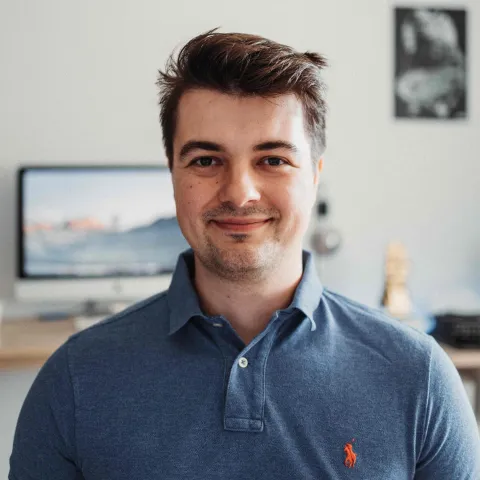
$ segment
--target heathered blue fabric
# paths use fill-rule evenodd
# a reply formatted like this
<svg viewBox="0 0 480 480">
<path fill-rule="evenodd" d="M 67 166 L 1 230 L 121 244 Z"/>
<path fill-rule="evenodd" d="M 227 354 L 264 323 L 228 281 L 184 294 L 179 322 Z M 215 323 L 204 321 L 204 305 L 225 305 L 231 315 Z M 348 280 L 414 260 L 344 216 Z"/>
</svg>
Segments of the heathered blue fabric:
<svg viewBox="0 0 480 480">
<path fill-rule="evenodd" d="M 36 378 L 23 405 L 16 429 L 9 480 L 177 480 L 250 480 L 343 479 L 388 480 L 426 479 L 445 480 L 480 479 L 480 441 L 474 415 L 457 371 L 443 350 L 432 338 L 382 314 L 321 287 L 310 253 L 304 252 L 304 274 L 289 308 L 274 313 L 267 327 L 246 347 L 226 318 L 203 316 L 190 277 L 194 262 L 191 249 L 180 256 L 170 289 L 90 328 L 74 335 L 51 356 Z M 353 468 L 346 467 L 344 447 L 350 441 L 357 456 Z M 242 357 L 248 360 L 246 367 L 239 366 Z"/>
</svg>

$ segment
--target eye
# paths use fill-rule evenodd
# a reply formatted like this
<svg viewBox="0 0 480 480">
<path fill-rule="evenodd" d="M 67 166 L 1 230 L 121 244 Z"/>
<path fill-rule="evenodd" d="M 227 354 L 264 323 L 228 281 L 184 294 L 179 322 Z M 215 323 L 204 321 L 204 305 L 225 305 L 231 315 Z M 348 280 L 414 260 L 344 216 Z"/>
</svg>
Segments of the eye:
<svg viewBox="0 0 480 480">
<path fill-rule="evenodd" d="M 287 162 L 284 160 L 278 157 L 272 157 L 267 157 L 261 160 L 264 162 L 267 162 L 267 165 L 270 166 L 278 166 L 287 165 Z"/>
<path fill-rule="evenodd" d="M 212 163 L 217 161 L 218 160 L 213 157 L 203 156 L 204 157 L 199 157 L 191 161 L 189 164 L 190 165 L 201 167 L 208 167 L 212 166 Z"/>
</svg>

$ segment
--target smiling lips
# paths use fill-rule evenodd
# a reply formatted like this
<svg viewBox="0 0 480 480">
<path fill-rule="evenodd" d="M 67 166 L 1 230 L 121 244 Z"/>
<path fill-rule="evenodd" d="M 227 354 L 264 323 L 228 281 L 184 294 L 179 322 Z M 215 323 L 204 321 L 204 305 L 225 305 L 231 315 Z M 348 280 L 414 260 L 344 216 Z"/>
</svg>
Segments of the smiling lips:
<svg viewBox="0 0 480 480">
<path fill-rule="evenodd" d="M 251 231 L 260 228 L 268 223 L 271 219 L 236 218 L 227 218 L 229 219 L 215 220 L 213 222 L 214 224 L 223 230 L 240 232 Z"/>
</svg>

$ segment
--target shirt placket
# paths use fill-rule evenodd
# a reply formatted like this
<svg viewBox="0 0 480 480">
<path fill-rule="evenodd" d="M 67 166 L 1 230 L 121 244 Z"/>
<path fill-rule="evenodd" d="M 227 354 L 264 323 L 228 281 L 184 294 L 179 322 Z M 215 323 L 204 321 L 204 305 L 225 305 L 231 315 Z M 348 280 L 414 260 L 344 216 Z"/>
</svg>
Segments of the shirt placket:
<svg viewBox="0 0 480 480">
<path fill-rule="evenodd" d="M 278 311 L 276 312 L 265 329 L 239 352 L 235 345 L 238 345 L 238 337 L 228 322 L 223 317 L 217 317 L 211 321 L 211 325 L 218 328 L 214 338 L 224 355 L 226 363 L 226 382 L 223 425 L 225 430 L 249 432 L 262 432 L 264 427 L 265 386 L 267 369 L 266 364 L 280 324 Z"/>
</svg>

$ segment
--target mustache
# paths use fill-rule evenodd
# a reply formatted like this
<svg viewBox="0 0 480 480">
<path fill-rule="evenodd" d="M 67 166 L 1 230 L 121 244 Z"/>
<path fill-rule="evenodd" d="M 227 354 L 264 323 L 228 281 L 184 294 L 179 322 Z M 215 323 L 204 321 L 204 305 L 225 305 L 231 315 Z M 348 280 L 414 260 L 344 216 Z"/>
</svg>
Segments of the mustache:
<svg viewBox="0 0 480 480">
<path fill-rule="evenodd" d="M 270 209 L 260 208 L 256 206 L 249 207 L 242 209 L 238 209 L 231 204 L 225 203 L 219 207 L 205 212 L 202 216 L 204 221 L 207 222 L 226 215 L 233 217 L 241 217 L 243 218 L 251 216 L 259 216 L 273 218 L 278 218 L 278 211 L 274 209 Z"/>
</svg>

